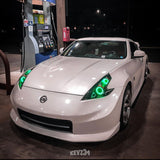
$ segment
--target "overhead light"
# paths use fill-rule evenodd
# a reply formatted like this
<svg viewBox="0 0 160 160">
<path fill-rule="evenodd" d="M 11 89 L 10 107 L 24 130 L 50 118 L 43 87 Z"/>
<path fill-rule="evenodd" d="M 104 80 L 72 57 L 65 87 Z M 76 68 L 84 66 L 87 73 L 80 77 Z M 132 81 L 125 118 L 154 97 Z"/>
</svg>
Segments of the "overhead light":
<svg viewBox="0 0 160 160">
<path fill-rule="evenodd" d="M 100 9 L 97 9 L 96 12 L 98 14 L 100 14 Z"/>
</svg>

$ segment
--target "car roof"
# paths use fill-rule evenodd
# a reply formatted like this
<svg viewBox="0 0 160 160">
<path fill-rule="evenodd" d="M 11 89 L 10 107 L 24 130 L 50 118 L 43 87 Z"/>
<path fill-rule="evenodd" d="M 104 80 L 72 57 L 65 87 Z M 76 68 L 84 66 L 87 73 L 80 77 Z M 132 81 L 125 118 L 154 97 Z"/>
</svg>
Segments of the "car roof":
<svg viewBox="0 0 160 160">
<path fill-rule="evenodd" d="M 89 41 L 94 40 L 98 41 L 105 40 L 118 41 L 134 41 L 128 38 L 116 37 L 87 37 L 85 38 L 81 38 L 76 40 L 85 41 Z"/>
</svg>

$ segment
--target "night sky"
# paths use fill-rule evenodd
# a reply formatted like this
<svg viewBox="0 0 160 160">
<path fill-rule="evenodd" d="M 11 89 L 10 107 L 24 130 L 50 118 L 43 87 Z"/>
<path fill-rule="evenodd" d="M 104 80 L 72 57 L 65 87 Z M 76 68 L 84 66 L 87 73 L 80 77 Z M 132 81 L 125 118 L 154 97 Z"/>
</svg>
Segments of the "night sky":
<svg viewBox="0 0 160 160">
<path fill-rule="evenodd" d="M 0 42 L 6 43 L 6 42 L 10 43 L 14 42 L 13 43 L 22 41 L 22 26 L 21 9 L 21 3 L 20 3 L 15 0 L 11 0 L 7 1 L 8 0 L 3 0 L 0 5 L 0 13 L 1 17 L 0 22 Z"/>
<path fill-rule="evenodd" d="M 86 26 L 94 26 L 95 23 L 95 27 L 93 27 L 92 31 L 85 30 L 87 36 L 117 36 L 128 37 L 141 42 L 144 45 L 156 46 L 160 46 L 160 39 L 159 41 L 160 33 L 160 25 L 159 21 L 160 17 L 160 10 L 158 0 L 151 0 L 153 1 L 145 0 L 107 0 L 100 0 L 96 1 L 90 0 L 80 0 L 82 1 L 69 0 L 68 9 L 69 7 L 68 14 L 69 12 L 68 19 L 68 24 L 71 26 L 77 25 L 85 27 Z M 78 36 L 84 32 L 80 29 L 79 35 L 75 33 L 78 32 L 74 30 L 74 36 Z M 96 11 L 98 8 L 101 12 L 97 15 Z"/>
<path fill-rule="evenodd" d="M 100 37 L 109 36 L 115 36 L 128 37 L 134 40 L 139 41 L 142 45 L 146 46 L 160 46 L 160 39 L 159 41 L 160 33 L 160 26 L 159 22 L 160 16 L 159 5 L 158 0 L 151 0 L 153 1 L 145 0 L 99 0 L 79 0 L 81 1 L 75 0 L 68 0 L 68 7 L 66 21 L 67 19 L 67 26 L 70 26 L 71 30 L 71 37 L 76 38 L 84 37 L 89 36 L 102 36 Z M 0 23 L 0 42 L 6 43 L 6 42 L 10 43 L 14 42 L 19 43 L 23 40 L 22 33 L 21 5 L 22 4 L 14 0 L 1 0 L 0 9 L 1 20 Z"/>
</svg>

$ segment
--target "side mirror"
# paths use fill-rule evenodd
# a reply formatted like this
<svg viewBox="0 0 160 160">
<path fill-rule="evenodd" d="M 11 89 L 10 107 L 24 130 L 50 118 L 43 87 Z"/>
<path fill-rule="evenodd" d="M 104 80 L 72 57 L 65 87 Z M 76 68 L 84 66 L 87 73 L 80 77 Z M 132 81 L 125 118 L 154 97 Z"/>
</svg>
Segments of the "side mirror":
<svg viewBox="0 0 160 160">
<path fill-rule="evenodd" d="M 133 59 L 134 58 L 140 58 L 145 56 L 145 52 L 141 50 L 136 50 L 134 53 Z"/>
<path fill-rule="evenodd" d="M 59 49 L 60 54 L 62 54 L 64 50 L 64 47 L 63 47 Z"/>
</svg>

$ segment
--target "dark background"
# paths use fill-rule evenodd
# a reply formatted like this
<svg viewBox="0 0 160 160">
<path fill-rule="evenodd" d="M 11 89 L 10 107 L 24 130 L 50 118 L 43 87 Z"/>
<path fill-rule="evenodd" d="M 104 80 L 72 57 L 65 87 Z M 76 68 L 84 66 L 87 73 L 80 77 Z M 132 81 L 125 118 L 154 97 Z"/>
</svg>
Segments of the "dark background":
<svg viewBox="0 0 160 160">
<path fill-rule="evenodd" d="M 127 37 L 140 42 L 140 45 L 145 48 L 148 47 L 160 48 L 160 25 L 159 21 L 160 17 L 158 0 L 151 0 L 153 1 L 145 0 L 68 0 L 67 5 L 66 20 L 67 26 L 69 26 L 71 30 L 71 38 L 77 38 L 91 36 L 98 36 L 102 37 L 106 36 Z M 0 13 L 1 17 L 0 22 L 0 48 L 6 51 L 10 52 L 14 49 L 17 53 L 20 47 L 20 43 L 23 39 L 22 32 L 21 3 L 14 0 L 1 0 L 0 7 Z M 96 13 L 99 8 L 100 12 Z M 156 54 L 159 53 L 156 49 Z"/>
<path fill-rule="evenodd" d="M 159 21 L 160 17 L 159 6 L 158 0 L 151 0 L 153 1 L 145 0 L 106 0 L 80 0 L 82 1 L 69 0 L 68 5 L 68 16 L 67 20 L 68 24 L 71 28 L 72 33 L 74 37 L 87 36 L 113 36 L 128 37 L 137 41 L 141 42 L 143 46 L 159 46 L 160 42 L 159 35 L 160 37 L 160 25 Z M 91 30 L 84 30 L 84 27 L 86 27 L 89 26 Z M 98 8 L 101 12 L 97 15 L 96 11 Z M 78 26 L 76 31 L 72 28 L 75 26 Z"/>
</svg>

